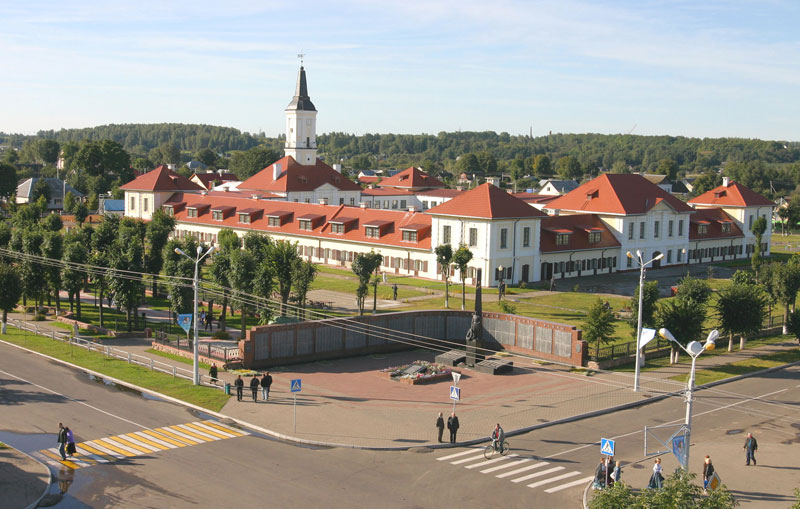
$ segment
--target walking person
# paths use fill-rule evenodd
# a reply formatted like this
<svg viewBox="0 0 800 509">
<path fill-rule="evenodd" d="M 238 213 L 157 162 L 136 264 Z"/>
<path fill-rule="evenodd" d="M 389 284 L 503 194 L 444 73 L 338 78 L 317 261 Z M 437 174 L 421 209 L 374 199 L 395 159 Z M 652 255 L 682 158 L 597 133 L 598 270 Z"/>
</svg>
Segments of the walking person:
<svg viewBox="0 0 800 509">
<path fill-rule="evenodd" d="M 457 437 L 457 432 L 459 428 L 459 421 L 454 411 L 448 419 L 447 423 L 447 427 L 450 432 L 450 443 L 456 443 Z"/>
<path fill-rule="evenodd" d="M 715 471 L 709 455 L 706 455 L 704 459 L 703 472 L 703 489 L 704 493 L 707 493 L 710 481 L 713 476 Z"/>
<path fill-rule="evenodd" d="M 62 460 L 66 460 L 67 431 L 63 425 L 63 423 L 59 423 L 58 441 L 59 445 L 59 452 L 62 458 Z"/>
<path fill-rule="evenodd" d="M 607 465 L 605 457 L 601 457 L 601 460 L 595 471 L 595 476 L 593 484 L 593 489 L 597 490 L 601 490 L 605 488 L 606 483 L 607 471 Z"/>
<path fill-rule="evenodd" d="M 662 474 L 661 458 L 656 458 L 653 468 L 653 473 L 648 484 L 648 488 L 654 489 L 658 489 L 662 488 L 664 478 Z"/>
<path fill-rule="evenodd" d="M 253 402 L 257 402 L 257 397 L 258 389 L 260 384 L 256 373 L 255 375 L 254 373 L 253 377 L 250 382 L 250 387 L 252 394 Z"/>
<path fill-rule="evenodd" d="M 262 396 L 264 401 L 268 401 L 269 397 L 270 388 L 272 383 L 272 378 L 268 371 L 262 377 L 260 384 L 261 384 Z"/>
<path fill-rule="evenodd" d="M 746 465 L 749 466 L 751 459 L 754 466 L 757 464 L 756 459 L 754 455 L 758 448 L 757 440 L 752 435 L 752 433 L 748 433 L 744 444 L 744 448 L 746 452 Z"/>
<path fill-rule="evenodd" d="M 605 487 L 611 487 L 614 482 L 612 478 L 612 474 L 614 469 L 614 464 L 613 457 L 607 455 L 606 460 L 605 471 Z"/>
<path fill-rule="evenodd" d="M 65 427 L 66 433 L 66 450 L 67 456 L 72 456 L 76 453 L 76 449 L 74 440 L 74 436 L 72 431 L 69 427 Z"/>
<path fill-rule="evenodd" d="M 396 283 L 394 283 L 392 289 L 393 287 L 393 300 L 397 300 L 398 291 L 398 287 Z"/>
<path fill-rule="evenodd" d="M 611 474 L 611 483 L 612 485 L 618 482 L 620 482 L 621 478 L 621 463 L 620 461 L 616 461 L 616 463 Z"/>
<path fill-rule="evenodd" d="M 237 394 L 237 401 L 242 401 L 243 395 L 243 390 L 244 382 L 240 374 L 236 380 L 235 379 L 235 383 Z"/>
<path fill-rule="evenodd" d="M 217 375 L 218 377 L 218 369 L 216 366 L 216 364 L 212 364 L 212 365 L 209 370 L 209 377 L 210 377 L 213 384 L 216 385 L 216 384 L 218 380 Z"/>
<path fill-rule="evenodd" d="M 443 442 L 443 433 L 445 425 L 442 412 L 439 412 L 436 422 L 436 426 L 438 429 L 438 442 L 441 443 Z"/>
</svg>

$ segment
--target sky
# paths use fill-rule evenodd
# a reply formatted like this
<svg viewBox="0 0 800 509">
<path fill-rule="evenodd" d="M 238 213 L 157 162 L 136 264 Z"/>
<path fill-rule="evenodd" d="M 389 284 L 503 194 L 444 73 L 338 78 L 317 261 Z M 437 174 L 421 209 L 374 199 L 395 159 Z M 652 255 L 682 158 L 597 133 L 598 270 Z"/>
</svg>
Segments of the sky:
<svg viewBox="0 0 800 509">
<path fill-rule="evenodd" d="M 796 0 L 592 0 L 473 0 L 227 1 L 0 0 L 0 131 L 32 134 L 39 130 L 95 126 L 112 123 L 204 123 L 275 135 L 284 132 L 284 111 L 293 94 L 302 51 L 310 96 L 318 111 L 317 132 L 433 134 L 443 131 L 493 131 L 513 134 L 591 133 L 753 138 L 800 141 L 800 2 Z"/>
</svg>

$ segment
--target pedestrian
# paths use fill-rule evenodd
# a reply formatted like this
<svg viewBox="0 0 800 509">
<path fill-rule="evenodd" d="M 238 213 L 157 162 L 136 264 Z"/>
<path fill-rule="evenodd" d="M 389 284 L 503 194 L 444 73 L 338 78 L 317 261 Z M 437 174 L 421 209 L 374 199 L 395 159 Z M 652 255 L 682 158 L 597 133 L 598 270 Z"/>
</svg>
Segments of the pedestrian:
<svg viewBox="0 0 800 509">
<path fill-rule="evenodd" d="M 658 489 L 662 488 L 664 478 L 662 474 L 661 458 L 656 458 L 653 468 L 653 473 L 648 484 L 648 488 L 654 489 Z"/>
<path fill-rule="evenodd" d="M 213 318 L 212 313 L 210 308 L 209 311 L 206 315 L 205 318 L 205 324 L 204 330 L 211 331 L 212 329 L 212 322 Z"/>
<path fill-rule="evenodd" d="M 436 422 L 436 426 L 438 429 L 438 441 L 439 443 L 443 442 L 443 433 L 445 425 L 442 412 L 439 412 Z"/>
<path fill-rule="evenodd" d="M 235 379 L 235 383 L 237 394 L 237 401 L 242 401 L 243 395 L 243 389 L 244 383 L 240 374 L 236 380 Z"/>
<path fill-rule="evenodd" d="M 620 461 L 616 461 L 615 467 L 614 467 L 611 475 L 612 485 L 618 482 L 620 482 L 621 478 L 621 463 Z"/>
<path fill-rule="evenodd" d="M 715 471 L 709 455 L 706 455 L 704 459 L 703 472 L 703 489 L 704 493 L 707 493 L 708 487 L 711 479 L 714 475 Z"/>
<path fill-rule="evenodd" d="M 73 432 L 71 431 L 69 427 L 65 427 L 66 433 L 66 450 L 67 456 L 72 456 L 76 453 L 76 449 L 75 445 Z"/>
<path fill-rule="evenodd" d="M 595 471 L 595 477 L 593 483 L 593 489 L 597 490 L 601 490 L 605 487 L 606 483 L 607 471 L 607 465 L 605 457 L 601 457 L 601 460 Z"/>
<path fill-rule="evenodd" d="M 198 323 L 200 324 L 204 324 L 206 319 L 206 314 L 204 310 L 201 310 L 198 317 Z"/>
<path fill-rule="evenodd" d="M 757 464 L 756 459 L 754 455 L 758 448 L 757 440 L 752 435 L 752 433 L 748 433 L 744 444 L 744 448 L 746 452 L 746 465 L 749 466 L 751 459 L 754 466 Z"/>
<path fill-rule="evenodd" d="M 216 366 L 216 364 L 212 364 L 212 365 L 209 370 L 209 375 L 213 384 L 216 385 L 216 384 L 218 380 L 217 375 L 218 377 L 218 369 Z"/>
<path fill-rule="evenodd" d="M 268 371 L 263 376 L 261 380 L 262 396 L 265 402 L 269 399 L 269 395 L 270 389 L 272 382 L 272 378 Z"/>
<path fill-rule="evenodd" d="M 454 411 L 448 419 L 447 423 L 447 427 L 450 432 L 450 443 L 456 443 L 457 437 L 457 432 L 460 426 L 458 418 Z"/>
<path fill-rule="evenodd" d="M 393 300 L 397 300 L 398 291 L 398 287 L 396 283 L 394 284 L 393 285 Z"/>
<path fill-rule="evenodd" d="M 252 394 L 253 401 L 257 403 L 257 397 L 258 389 L 260 384 L 256 373 L 255 375 L 254 373 L 253 377 L 250 382 L 250 387 Z"/>
<path fill-rule="evenodd" d="M 63 423 L 59 423 L 59 429 L 58 436 L 57 440 L 59 444 L 59 452 L 62 457 L 62 460 L 66 460 L 67 431 L 63 425 Z"/>
<path fill-rule="evenodd" d="M 612 486 L 613 484 L 612 474 L 614 469 L 614 464 L 613 457 L 607 455 L 606 459 L 605 472 L 605 486 L 608 487 Z"/>
</svg>

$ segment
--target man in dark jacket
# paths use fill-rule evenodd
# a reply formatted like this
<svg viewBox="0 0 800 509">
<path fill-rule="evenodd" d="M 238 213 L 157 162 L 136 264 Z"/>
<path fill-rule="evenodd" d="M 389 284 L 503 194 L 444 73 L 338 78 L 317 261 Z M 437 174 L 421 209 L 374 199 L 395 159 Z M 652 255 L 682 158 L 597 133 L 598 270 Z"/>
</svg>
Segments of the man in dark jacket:
<svg viewBox="0 0 800 509">
<path fill-rule="evenodd" d="M 260 384 L 256 373 L 255 375 L 254 373 L 253 377 L 250 382 L 250 386 L 252 394 L 253 401 L 257 403 L 257 397 L 258 389 Z"/>
<path fill-rule="evenodd" d="M 237 394 L 237 401 L 242 401 L 243 395 L 243 391 L 244 383 L 240 374 L 236 380 L 235 379 L 235 383 Z"/>
<path fill-rule="evenodd" d="M 752 433 L 748 433 L 746 440 L 744 444 L 744 448 L 746 452 L 746 465 L 749 466 L 751 459 L 754 466 L 756 465 L 756 460 L 754 454 L 758 450 L 758 445 L 756 439 L 752 435 Z"/>
<path fill-rule="evenodd" d="M 443 432 L 445 425 L 442 412 L 439 412 L 438 418 L 437 418 L 436 422 L 436 426 L 438 429 L 438 442 L 443 442 Z"/>
<path fill-rule="evenodd" d="M 704 459 L 703 472 L 702 471 L 703 479 L 703 489 L 704 493 L 707 493 L 710 481 L 714 474 L 714 468 L 709 455 L 706 455 Z"/>
<path fill-rule="evenodd" d="M 272 378 L 268 371 L 262 377 L 260 384 L 261 384 L 262 396 L 265 402 L 269 399 L 269 395 L 270 389 L 272 382 Z"/>
<path fill-rule="evenodd" d="M 459 428 L 459 421 L 457 416 L 456 416 L 454 411 L 448 419 L 447 423 L 447 427 L 450 432 L 450 443 L 456 443 L 456 438 L 457 432 Z"/>
<path fill-rule="evenodd" d="M 59 423 L 58 441 L 59 445 L 59 452 L 62 456 L 62 460 L 66 460 L 67 429 L 63 425 L 63 423 Z"/>
</svg>

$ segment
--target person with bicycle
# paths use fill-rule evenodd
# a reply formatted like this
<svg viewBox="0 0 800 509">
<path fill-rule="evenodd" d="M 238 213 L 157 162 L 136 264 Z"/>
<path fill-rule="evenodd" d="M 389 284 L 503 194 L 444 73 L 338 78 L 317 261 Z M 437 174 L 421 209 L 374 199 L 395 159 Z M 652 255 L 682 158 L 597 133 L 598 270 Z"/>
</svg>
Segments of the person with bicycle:
<svg viewBox="0 0 800 509">
<path fill-rule="evenodd" d="M 505 437 L 504 431 L 498 422 L 491 434 L 492 441 L 492 445 L 495 451 L 501 452 Z"/>
</svg>

